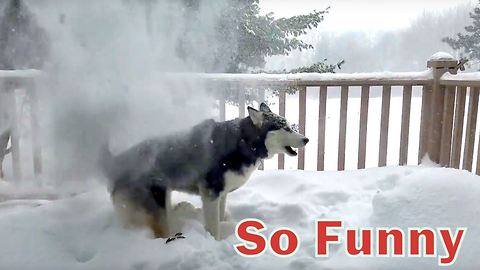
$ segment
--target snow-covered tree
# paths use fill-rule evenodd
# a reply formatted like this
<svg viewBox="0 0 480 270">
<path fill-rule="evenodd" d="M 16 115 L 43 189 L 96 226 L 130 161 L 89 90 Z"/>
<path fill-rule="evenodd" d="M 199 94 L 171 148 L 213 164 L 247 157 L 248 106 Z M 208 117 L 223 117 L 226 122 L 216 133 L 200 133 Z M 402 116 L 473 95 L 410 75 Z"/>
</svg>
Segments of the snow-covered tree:
<svg viewBox="0 0 480 270">
<path fill-rule="evenodd" d="M 216 40 L 211 41 L 221 44 L 212 54 L 216 58 L 213 64 L 225 62 L 225 57 L 229 57 L 226 64 L 207 67 L 207 71 L 228 72 L 236 73 L 241 72 L 246 72 L 253 69 L 262 69 L 265 64 L 265 58 L 269 56 L 286 55 L 295 50 L 304 50 L 313 49 L 313 45 L 301 40 L 301 36 L 306 34 L 308 30 L 316 28 L 323 20 L 328 9 L 321 11 L 313 11 L 308 14 L 276 19 L 271 12 L 265 15 L 260 14 L 259 0 L 230 0 L 226 6 L 222 16 L 218 22 Z M 195 44 L 190 44 L 188 35 L 185 35 L 178 43 L 178 52 L 181 57 L 196 58 L 189 54 L 189 46 L 195 46 Z M 295 70 L 299 72 L 305 70 L 319 72 L 331 71 L 333 66 L 323 63 L 317 63 L 307 68 Z M 184 0 L 184 5 L 191 12 L 187 16 L 194 17 L 199 5 L 200 0 Z"/>
<path fill-rule="evenodd" d="M 9 0 L 2 14 L 0 14 L 0 69 L 18 69 L 41 68 L 48 56 L 50 43 L 47 34 L 38 24 L 32 13 L 28 9 L 26 5 L 20 0 Z"/>
<path fill-rule="evenodd" d="M 444 38 L 443 41 L 450 45 L 453 49 L 458 50 L 466 57 L 471 60 L 480 60 L 480 7 L 476 6 L 473 11 L 474 12 L 470 12 L 470 18 L 473 20 L 471 25 L 469 25 L 464 28 L 466 33 L 458 33 L 455 38 L 449 37 Z"/>
</svg>

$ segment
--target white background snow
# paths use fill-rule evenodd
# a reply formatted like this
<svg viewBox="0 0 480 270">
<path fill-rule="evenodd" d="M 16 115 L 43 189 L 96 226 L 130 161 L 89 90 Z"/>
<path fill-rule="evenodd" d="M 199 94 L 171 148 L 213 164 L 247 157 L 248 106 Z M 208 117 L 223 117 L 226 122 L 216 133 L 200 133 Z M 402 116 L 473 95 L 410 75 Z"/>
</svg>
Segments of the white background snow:
<svg viewBox="0 0 480 270">
<path fill-rule="evenodd" d="M 306 171 L 276 171 L 276 158 L 265 162 L 266 171 L 257 171 L 246 186 L 232 193 L 227 202 L 232 221 L 221 225 L 226 239 L 217 242 L 203 230 L 200 211 L 186 204 L 176 210 L 179 217 L 177 229 L 188 237 L 165 245 L 163 239 L 151 239 L 147 231 L 125 230 L 117 220 L 103 181 L 90 181 L 79 188 L 76 181 L 86 181 L 81 174 L 85 168 L 80 161 L 91 156 L 85 149 L 79 148 L 73 164 L 78 166 L 79 174 L 67 170 L 55 175 L 44 175 L 43 182 L 72 183 L 72 187 L 59 189 L 32 186 L 27 173 L 23 183 L 11 179 L 10 158 L 5 161 L 6 173 L 10 183 L 0 182 L 0 269 L 11 270 L 122 269 L 137 270 L 162 269 L 438 269 L 436 258 L 371 258 L 351 259 L 344 254 L 342 247 L 334 249 L 330 258 L 322 259 L 314 257 L 314 221 L 318 218 L 344 219 L 346 226 L 445 227 L 469 227 L 457 261 L 451 269 L 475 269 L 480 267 L 477 244 L 480 240 L 479 177 L 464 171 L 423 166 L 397 167 L 400 129 L 401 90 L 393 86 L 391 103 L 388 164 L 392 167 L 341 172 L 315 172 L 318 105 L 318 91 L 308 88 L 306 135 L 312 139 L 306 150 Z M 120 100 L 127 100 L 130 119 L 120 119 L 130 129 L 122 131 L 129 144 L 158 132 L 158 127 L 163 125 L 165 132 L 190 125 L 212 113 L 204 108 L 211 100 L 205 97 L 203 86 L 186 82 L 174 83 L 146 71 L 154 70 L 183 69 L 185 63 L 173 58 L 172 43 L 152 51 L 151 43 L 141 31 L 144 10 L 98 1 L 82 10 L 77 2 L 56 1 L 50 6 L 30 0 L 33 10 L 39 14 L 39 21 L 47 26 L 56 43 L 53 56 L 55 63 L 47 73 L 58 76 L 46 78 L 38 85 L 45 95 L 40 97 L 43 105 L 42 116 L 51 115 L 41 123 L 53 134 L 43 134 L 45 165 L 47 171 L 57 161 L 64 161 L 67 169 L 71 157 L 62 143 L 68 144 L 69 135 L 91 128 L 86 122 L 93 120 L 100 128 L 119 119 L 97 118 L 116 110 Z M 236 223 L 245 218 L 260 218 L 270 229 L 287 226 L 295 230 L 301 238 L 300 250 L 290 258 L 279 258 L 268 253 L 254 259 L 246 259 L 236 254 L 232 246 L 238 241 L 232 233 Z M 335 170 L 338 144 L 339 99 L 333 98 L 339 90 L 331 89 L 327 106 L 327 129 L 326 170 Z M 376 167 L 378 155 L 379 119 L 380 109 L 379 88 L 373 88 L 369 111 L 367 167 Z M 356 168 L 360 98 L 350 98 L 349 103 L 346 168 L 351 170 Z M 417 158 L 420 106 L 419 91 L 416 87 L 412 104 L 409 152 L 409 164 L 416 164 Z M 287 102 L 287 118 L 293 123 L 299 117 L 297 96 L 289 96 Z M 24 131 L 22 143 L 24 169 L 31 168 L 29 133 Z M 159 23 L 159 39 L 173 40 L 178 33 Z M 175 202 L 188 201 L 199 208 L 198 198 L 175 193 Z M 68 19 L 71 24 L 67 27 L 57 23 L 57 14 L 65 11 L 72 12 Z M 296 159 L 286 157 L 286 169 L 296 169 Z M 227 116 L 231 118 L 238 114 L 238 107 L 227 106 Z M 158 11 L 157 18 L 177 15 Z M 360 89 L 353 87 L 350 95 L 359 97 Z M 159 68 L 152 60 L 156 57 L 164 61 Z M 278 103 L 271 99 L 273 111 L 278 111 Z M 208 52 L 208 45 L 198 47 L 199 52 Z M 207 19 L 201 27 L 208 27 L 211 22 Z M 51 147 L 51 137 L 59 144 Z M 98 34 L 89 35 L 91 28 Z M 83 117 L 71 118 L 71 113 Z M 175 119 L 180 114 L 183 121 Z M 48 111 L 54 107 L 59 111 Z M 116 38 L 109 38 L 112 32 Z"/>
</svg>

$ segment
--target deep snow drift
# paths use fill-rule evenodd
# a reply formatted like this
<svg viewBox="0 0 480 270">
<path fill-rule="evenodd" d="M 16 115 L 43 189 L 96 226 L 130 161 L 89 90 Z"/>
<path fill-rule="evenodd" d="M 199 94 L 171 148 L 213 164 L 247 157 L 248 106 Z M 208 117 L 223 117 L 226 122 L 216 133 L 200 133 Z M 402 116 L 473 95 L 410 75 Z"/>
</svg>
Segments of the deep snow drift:
<svg viewBox="0 0 480 270">
<path fill-rule="evenodd" d="M 217 242 L 205 232 L 201 224 L 201 213 L 186 203 L 176 209 L 180 217 L 178 227 L 188 238 L 184 240 L 178 240 L 166 245 L 163 239 L 150 239 L 147 231 L 126 230 L 116 221 L 106 189 L 100 186 L 92 191 L 55 201 L 39 200 L 15 200 L 0 203 L 0 269 L 144 269 L 379 269 L 438 269 L 437 258 L 348 258 L 340 247 L 332 248 L 333 254 L 328 258 L 315 258 L 314 222 L 316 218 L 328 218 L 343 219 L 346 227 L 368 226 L 373 227 L 384 226 L 405 228 L 409 226 L 448 227 L 469 227 L 455 264 L 449 268 L 460 269 L 474 269 L 480 267 L 477 254 L 480 237 L 480 209 L 477 202 L 480 197 L 480 178 L 465 171 L 420 166 L 416 167 L 393 167 L 345 172 L 274 171 L 257 171 L 246 185 L 229 195 L 228 207 L 231 217 L 231 222 L 223 224 L 223 230 L 228 237 L 224 240 Z M 269 231 L 286 225 L 298 233 L 301 241 L 300 248 L 296 254 L 287 258 L 276 257 L 268 252 L 258 258 L 248 259 L 235 254 L 232 245 L 239 242 L 232 233 L 237 222 L 248 217 L 261 219 L 266 223 Z M 187 200 L 199 207 L 198 198 L 175 193 L 175 202 Z M 22 194 L 11 187 L 1 185 L 0 193 Z M 437 246 L 439 255 L 443 255 L 443 249 Z"/>
</svg>

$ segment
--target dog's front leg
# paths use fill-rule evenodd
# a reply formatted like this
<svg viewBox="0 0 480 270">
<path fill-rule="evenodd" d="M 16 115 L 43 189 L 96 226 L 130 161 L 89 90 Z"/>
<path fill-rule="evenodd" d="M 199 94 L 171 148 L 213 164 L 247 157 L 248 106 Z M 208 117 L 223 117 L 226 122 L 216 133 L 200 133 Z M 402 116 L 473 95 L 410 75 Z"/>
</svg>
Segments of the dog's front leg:
<svg viewBox="0 0 480 270">
<path fill-rule="evenodd" d="M 226 193 L 220 196 L 219 210 L 220 212 L 220 221 L 225 221 L 227 220 L 226 213 L 226 201 L 227 195 Z"/>
<path fill-rule="evenodd" d="M 208 191 L 209 190 L 201 189 L 200 195 L 201 195 L 203 212 L 204 214 L 205 224 L 206 230 L 217 240 L 221 239 L 220 238 L 219 226 L 220 220 L 220 197 L 216 196 L 211 196 Z"/>
</svg>

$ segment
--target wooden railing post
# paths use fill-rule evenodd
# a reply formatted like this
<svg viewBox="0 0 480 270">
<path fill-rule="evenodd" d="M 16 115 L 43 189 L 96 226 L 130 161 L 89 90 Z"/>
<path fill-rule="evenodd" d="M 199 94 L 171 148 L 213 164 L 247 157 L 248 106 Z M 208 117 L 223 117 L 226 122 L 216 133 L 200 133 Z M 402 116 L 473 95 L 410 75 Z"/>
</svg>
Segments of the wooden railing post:
<svg viewBox="0 0 480 270">
<path fill-rule="evenodd" d="M 262 88 L 258 90 L 258 104 L 261 104 L 262 102 L 266 102 L 266 99 L 265 90 L 266 89 Z M 258 169 L 260 170 L 264 170 L 264 164 L 262 161 L 261 164 L 260 164 Z"/>
<path fill-rule="evenodd" d="M 280 89 L 279 92 L 279 115 L 285 117 L 286 111 L 286 90 L 284 89 Z M 283 170 L 285 166 L 285 154 L 279 154 L 278 157 L 278 168 L 279 170 Z"/>
<path fill-rule="evenodd" d="M 246 91 L 245 93 L 246 87 L 242 86 L 238 84 L 234 84 L 233 86 L 235 90 L 233 90 L 237 93 L 239 108 L 238 106 L 239 114 L 239 118 L 243 118 L 245 117 L 246 103 Z"/>
<path fill-rule="evenodd" d="M 10 120 L 11 138 L 10 136 L 11 144 L 12 164 L 13 172 L 13 176 L 16 181 L 20 181 L 22 176 L 21 177 L 20 150 L 20 139 L 18 117 L 17 113 L 18 113 L 17 109 L 16 98 L 15 94 L 16 84 L 13 80 L 7 79 L 4 84 L 5 90 L 8 95 L 8 99 L 10 116 Z"/>
<path fill-rule="evenodd" d="M 306 86 L 300 86 L 299 89 L 299 132 L 303 135 L 305 135 L 306 125 L 306 93 L 307 89 Z M 305 166 L 305 150 L 304 148 L 300 148 L 298 152 L 298 169 L 300 170 L 304 170 Z"/>
<path fill-rule="evenodd" d="M 444 53 L 432 55 L 426 66 L 431 69 L 433 76 L 433 80 L 432 84 L 424 89 L 422 107 L 420 138 L 420 147 L 419 158 L 422 159 L 426 154 L 433 162 L 440 163 L 441 136 L 442 134 L 444 107 L 445 87 L 440 84 L 440 80 L 443 74 L 447 72 L 454 74 L 456 74 L 458 67 L 458 61 L 452 57 Z"/>
<path fill-rule="evenodd" d="M 32 144 L 33 162 L 34 170 L 34 175 L 37 177 L 41 175 L 42 171 L 42 153 L 40 135 L 39 118 L 38 95 L 34 80 L 28 80 L 27 86 L 30 99 L 31 113 Z"/>
</svg>

